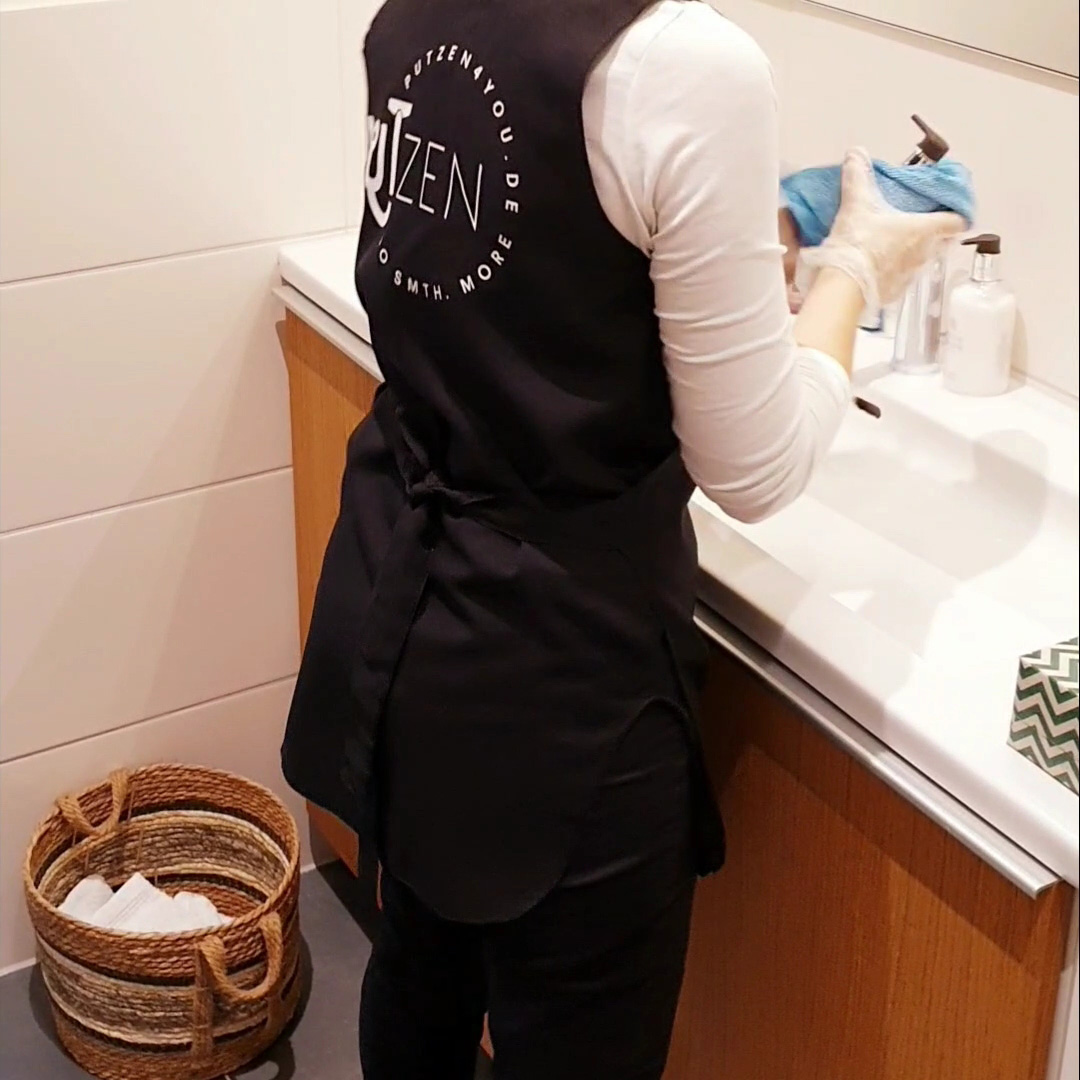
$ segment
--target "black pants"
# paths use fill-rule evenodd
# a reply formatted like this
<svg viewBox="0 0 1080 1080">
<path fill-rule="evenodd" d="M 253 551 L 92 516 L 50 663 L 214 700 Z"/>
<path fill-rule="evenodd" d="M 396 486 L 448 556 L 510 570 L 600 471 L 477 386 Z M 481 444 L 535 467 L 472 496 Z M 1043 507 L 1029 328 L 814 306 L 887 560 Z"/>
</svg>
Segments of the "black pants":
<svg viewBox="0 0 1080 1080">
<path fill-rule="evenodd" d="M 437 916 L 402 882 L 383 876 L 383 917 L 364 982 L 360 1017 L 360 1046 L 364 1080 L 472 1080 L 484 1015 L 488 1012 L 497 1080 L 659 1080 L 664 1069 L 684 966 L 694 882 L 690 845 L 690 808 L 685 741 L 675 717 L 657 707 L 641 715 L 620 746 L 581 833 L 569 867 L 557 887 L 526 914 L 505 923 L 478 925 L 450 922 Z"/>
</svg>

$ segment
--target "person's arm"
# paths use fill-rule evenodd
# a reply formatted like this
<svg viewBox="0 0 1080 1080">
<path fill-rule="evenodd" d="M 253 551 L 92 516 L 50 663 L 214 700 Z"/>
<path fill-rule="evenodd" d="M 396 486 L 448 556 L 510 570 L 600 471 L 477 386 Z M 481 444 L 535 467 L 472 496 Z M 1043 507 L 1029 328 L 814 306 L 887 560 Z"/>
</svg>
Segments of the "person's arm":
<svg viewBox="0 0 1080 1080">
<path fill-rule="evenodd" d="M 796 314 L 801 306 L 802 298 L 795 286 L 795 279 L 800 245 L 798 233 L 793 217 L 785 206 L 778 211 L 778 229 L 780 242 L 784 250 L 783 261 L 785 280 L 788 292 L 789 309 Z"/>
<path fill-rule="evenodd" d="M 800 246 L 799 233 L 789 209 L 781 208 L 778 214 L 778 227 L 780 242 L 784 250 L 783 264 L 789 309 L 800 316 L 796 321 L 794 334 L 797 344 L 823 352 L 838 360 L 849 374 L 853 365 L 854 329 L 849 332 L 852 316 L 856 325 L 864 305 L 861 289 L 852 277 L 834 268 L 825 268 L 815 280 L 812 300 L 805 314 L 801 314 L 805 301 L 794 285 Z"/>
<path fill-rule="evenodd" d="M 730 515 L 746 521 L 761 519 L 788 504 L 804 489 L 814 465 L 830 444 L 851 401 L 847 372 L 860 304 L 841 305 L 830 318 L 830 291 L 858 294 L 858 286 L 830 285 L 828 275 L 821 276 L 807 317 L 807 348 L 797 346 L 788 306 L 777 214 L 779 164 L 776 102 L 768 62 L 750 38 L 706 5 L 662 4 L 633 27 L 589 85 L 583 105 L 590 160 L 602 205 L 616 228 L 650 255 L 659 322 L 674 411 L 674 424 L 688 470 L 702 491 Z M 822 334 L 818 316 L 833 329 Z"/>
<path fill-rule="evenodd" d="M 863 292 L 853 277 L 836 268 L 824 267 L 818 274 L 805 298 L 801 299 L 799 310 L 794 326 L 794 337 L 797 344 L 806 349 L 813 349 L 832 357 L 851 375 L 856 329 L 864 304 Z"/>
<path fill-rule="evenodd" d="M 730 515 L 748 522 L 780 510 L 804 489 L 814 467 L 830 445 L 851 401 L 850 372 L 857 322 L 863 307 L 892 302 L 947 237 L 964 228 L 956 214 L 907 214 L 885 205 L 865 151 L 850 151 L 844 161 L 841 206 L 826 242 L 805 253 L 818 272 L 795 321 L 790 317 L 784 267 L 785 244 L 780 242 L 778 122 L 770 65 L 754 41 L 708 6 L 663 0 L 632 24 L 591 75 L 583 102 L 586 144 L 598 197 L 613 226 L 650 256 L 657 312 L 674 413 L 674 425 L 689 472 L 702 491 Z"/>
</svg>

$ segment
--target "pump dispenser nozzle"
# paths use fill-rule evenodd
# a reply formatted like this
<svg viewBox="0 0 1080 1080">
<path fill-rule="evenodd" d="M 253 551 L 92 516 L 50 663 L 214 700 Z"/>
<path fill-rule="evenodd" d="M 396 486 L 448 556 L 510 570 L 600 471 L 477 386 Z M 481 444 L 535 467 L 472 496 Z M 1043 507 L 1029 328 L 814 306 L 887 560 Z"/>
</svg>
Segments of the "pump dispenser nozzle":
<svg viewBox="0 0 1080 1080">
<path fill-rule="evenodd" d="M 999 235 L 990 233 L 984 233 L 961 241 L 962 246 L 975 245 L 977 254 L 984 255 L 999 255 L 1001 251 L 1001 239 Z"/>
<path fill-rule="evenodd" d="M 975 254 L 971 276 L 971 281 L 982 282 L 997 281 L 997 257 L 1001 252 L 1001 239 L 999 235 L 991 233 L 985 233 L 961 241 L 962 245 L 975 247 Z"/>
<path fill-rule="evenodd" d="M 907 165 L 931 164 L 939 161 L 949 152 L 949 145 L 945 139 L 935 131 L 917 114 L 910 117 L 923 133 L 923 137 L 919 142 L 916 149 L 903 164 Z"/>
</svg>

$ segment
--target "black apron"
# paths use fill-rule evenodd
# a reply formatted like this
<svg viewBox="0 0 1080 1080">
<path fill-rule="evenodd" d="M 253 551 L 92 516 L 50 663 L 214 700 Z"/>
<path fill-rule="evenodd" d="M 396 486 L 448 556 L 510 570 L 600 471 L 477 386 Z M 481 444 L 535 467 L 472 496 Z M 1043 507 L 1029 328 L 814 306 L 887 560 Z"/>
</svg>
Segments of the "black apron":
<svg viewBox="0 0 1080 1080">
<path fill-rule="evenodd" d="M 723 834 L 704 768 L 694 719 L 705 654 L 692 620 L 698 561 L 686 506 L 691 489 L 674 437 L 647 259 L 613 230 L 596 199 L 581 128 L 581 93 L 596 58 L 646 5 L 640 0 L 390 0 L 374 20 L 366 48 L 370 104 L 367 200 L 357 259 L 357 286 L 371 321 L 373 346 L 387 382 L 350 443 L 339 518 L 328 547 L 283 748 L 284 774 L 298 791 L 352 825 L 395 874 L 444 917 L 477 922 L 514 918 L 553 887 L 566 864 L 577 828 L 614 748 L 649 703 L 666 702 L 683 718 L 690 752 L 697 869 L 709 873 L 723 861 Z"/>
</svg>

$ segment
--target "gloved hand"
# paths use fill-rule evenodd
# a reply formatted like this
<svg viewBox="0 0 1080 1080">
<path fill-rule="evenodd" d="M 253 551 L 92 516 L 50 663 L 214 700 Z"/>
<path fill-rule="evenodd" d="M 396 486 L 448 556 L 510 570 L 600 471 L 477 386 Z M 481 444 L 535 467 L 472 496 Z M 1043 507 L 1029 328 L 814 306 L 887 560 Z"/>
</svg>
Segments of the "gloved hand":
<svg viewBox="0 0 1080 1080">
<path fill-rule="evenodd" d="M 800 252 L 799 235 L 790 211 L 786 208 L 781 208 L 778 213 L 778 229 L 780 242 L 784 249 L 783 264 L 789 309 L 794 315 L 801 308 L 802 298 L 795 284 L 796 270 Z"/>
<path fill-rule="evenodd" d="M 880 192 L 874 179 L 871 161 L 865 150 L 855 149 L 847 153 L 843 166 L 841 204 L 829 235 L 819 247 L 803 249 L 802 258 L 807 266 L 833 266 L 845 272 L 859 284 L 868 308 L 878 308 L 899 299 L 915 276 L 938 252 L 947 240 L 965 230 L 966 222 L 960 215 L 950 212 L 914 213 L 901 212 L 889 206 Z"/>
</svg>

